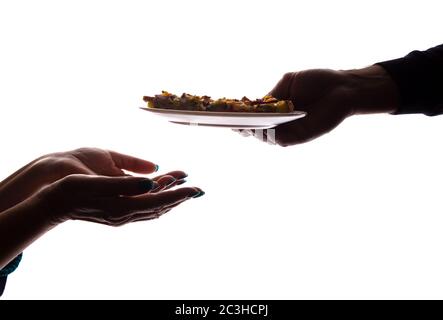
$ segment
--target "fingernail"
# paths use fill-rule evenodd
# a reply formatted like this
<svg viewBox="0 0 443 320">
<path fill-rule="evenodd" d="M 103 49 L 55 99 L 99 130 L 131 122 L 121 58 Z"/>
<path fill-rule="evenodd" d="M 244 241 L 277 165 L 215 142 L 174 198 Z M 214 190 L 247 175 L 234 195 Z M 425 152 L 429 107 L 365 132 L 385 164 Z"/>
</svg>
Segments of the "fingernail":
<svg viewBox="0 0 443 320">
<path fill-rule="evenodd" d="M 196 198 L 198 198 L 204 195 L 206 193 L 203 191 L 199 191 L 191 197 Z"/>
<path fill-rule="evenodd" d="M 140 189 L 148 191 L 153 189 L 155 186 L 155 182 L 149 179 L 144 179 L 139 182 L 140 188 Z"/>
<path fill-rule="evenodd" d="M 189 174 L 185 173 L 181 176 L 180 177 L 179 179 L 183 179 L 189 176 L 187 175 Z"/>
<path fill-rule="evenodd" d="M 153 172 L 157 172 L 159 169 L 159 165 L 156 164 L 155 167 L 155 171 Z"/>
<path fill-rule="evenodd" d="M 176 185 L 181 185 L 185 183 L 187 181 L 183 179 L 183 180 L 178 181 Z"/>
</svg>

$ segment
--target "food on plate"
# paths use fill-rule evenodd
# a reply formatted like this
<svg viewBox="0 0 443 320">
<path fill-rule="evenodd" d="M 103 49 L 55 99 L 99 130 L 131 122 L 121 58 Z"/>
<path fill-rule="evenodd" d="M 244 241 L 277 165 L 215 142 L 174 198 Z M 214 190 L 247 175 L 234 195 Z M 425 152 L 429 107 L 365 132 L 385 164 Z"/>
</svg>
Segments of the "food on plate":
<svg viewBox="0 0 443 320">
<path fill-rule="evenodd" d="M 251 100 L 244 96 L 241 100 L 223 98 L 214 100 L 207 96 L 200 96 L 184 93 L 180 96 L 175 95 L 165 91 L 160 94 L 152 97 L 148 96 L 144 96 L 143 99 L 148 104 L 148 108 L 167 109 L 179 110 L 200 111 L 229 112 L 250 112 L 273 113 L 286 113 L 294 111 L 294 104 L 289 100 L 279 100 L 269 95 L 268 95 L 261 99 Z"/>
</svg>

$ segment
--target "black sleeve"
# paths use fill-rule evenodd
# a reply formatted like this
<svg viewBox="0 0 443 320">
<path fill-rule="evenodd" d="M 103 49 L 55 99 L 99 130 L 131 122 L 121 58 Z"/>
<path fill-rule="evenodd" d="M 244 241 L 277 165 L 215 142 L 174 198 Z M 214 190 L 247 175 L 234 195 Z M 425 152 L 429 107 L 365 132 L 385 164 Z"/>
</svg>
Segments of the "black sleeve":
<svg viewBox="0 0 443 320">
<path fill-rule="evenodd" d="M 424 51 L 413 51 L 403 58 L 377 63 L 387 71 L 396 83 L 399 89 L 400 99 L 400 108 L 394 113 L 397 114 L 422 113 L 430 116 L 443 114 L 443 44 Z"/>
<path fill-rule="evenodd" d="M 0 297 L 2 296 L 6 285 L 7 278 L 5 275 L 4 277 L 0 277 Z"/>
<path fill-rule="evenodd" d="M 23 255 L 21 252 L 20 254 L 7 264 L 4 268 L 0 270 L 0 297 L 3 293 L 5 288 L 8 275 L 15 271 L 20 263 Z"/>
</svg>

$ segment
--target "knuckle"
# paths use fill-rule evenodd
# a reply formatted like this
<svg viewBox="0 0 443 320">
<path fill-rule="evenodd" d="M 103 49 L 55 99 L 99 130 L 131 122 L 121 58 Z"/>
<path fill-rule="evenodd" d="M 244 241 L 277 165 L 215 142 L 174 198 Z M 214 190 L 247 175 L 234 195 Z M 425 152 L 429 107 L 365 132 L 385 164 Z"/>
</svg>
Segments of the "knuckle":
<svg viewBox="0 0 443 320">
<path fill-rule="evenodd" d="M 295 75 L 295 73 L 293 72 L 288 72 L 284 74 L 281 80 L 282 84 L 286 84 L 291 82 Z"/>
<path fill-rule="evenodd" d="M 43 172 L 48 175 L 52 175 L 62 173 L 70 170 L 71 167 L 71 163 L 65 156 L 61 155 L 54 154 L 45 157 L 35 163 L 35 167 L 36 166 Z"/>
<path fill-rule="evenodd" d="M 121 221 L 117 222 L 110 222 L 110 224 L 109 225 L 115 228 L 121 227 L 127 223 L 127 221 Z"/>
<path fill-rule="evenodd" d="M 77 154 L 87 153 L 90 152 L 100 150 L 96 148 L 84 147 L 80 147 L 82 148 L 78 148 L 72 151 L 72 153 Z"/>
<path fill-rule="evenodd" d="M 131 218 L 119 218 L 121 219 L 114 218 L 110 217 L 112 216 L 108 216 L 102 218 L 106 225 L 113 227 L 119 227 L 127 223 L 130 219 Z"/>
<path fill-rule="evenodd" d="M 284 80 L 286 80 L 291 79 L 294 73 L 292 72 L 288 72 L 284 74 L 282 78 Z"/>
<path fill-rule="evenodd" d="M 56 184 L 57 184 L 56 188 L 59 189 L 66 191 L 72 191 L 78 188 L 80 184 L 81 178 L 82 180 L 83 175 L 77 174 L 72 174 L 67 176 L 66 176 L 58 181 Z"/>
</svg>

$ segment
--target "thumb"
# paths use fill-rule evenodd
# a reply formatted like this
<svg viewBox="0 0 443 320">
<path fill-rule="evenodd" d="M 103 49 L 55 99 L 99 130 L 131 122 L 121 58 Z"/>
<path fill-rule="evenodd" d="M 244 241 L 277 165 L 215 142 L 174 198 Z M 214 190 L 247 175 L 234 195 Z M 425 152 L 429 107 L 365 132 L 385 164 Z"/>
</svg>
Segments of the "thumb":
<svg viewBox="0 0 443 320">
<path fill-rule="evenodd" d="M 295 72 L 291 72 L 284 74 L 284 75 L 270 92 L 269 95 L 273 96 L 274 98 L 282 100 L 291 99 L 292 96 L 291 91 L 295 77 L 297 73 Z"/>
<path fill-rule="evenodd" d="M 74 193 L 92 194 L 102 196 L 112 196 L 125 195 L 127 196 L 144 194 L 155 188 L 156 184 L 157 183 L 147 178 L 126 176 L 112 177 L 105 176 L 87 175 L 76 174 L 65 177 L 61 183 L 61 187 L 67 191 Z"/>
</svg>

